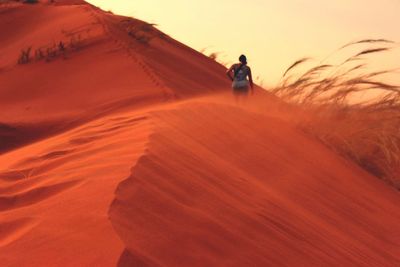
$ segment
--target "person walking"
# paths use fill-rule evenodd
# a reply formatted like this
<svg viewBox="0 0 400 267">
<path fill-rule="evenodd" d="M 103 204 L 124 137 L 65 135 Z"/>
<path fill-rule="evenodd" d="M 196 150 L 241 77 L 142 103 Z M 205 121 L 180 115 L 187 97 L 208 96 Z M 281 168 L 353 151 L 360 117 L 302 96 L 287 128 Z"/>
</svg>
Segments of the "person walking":
<svg viewBox="0 0 400 267">
<path fill-rule="evenodd" d="M 241 55 L 239 58 L 240 63 L 234 64 L 230 67 L 226 73 L 232 82 L 232 88 L 235 94 L 242 94 L 247 95 L 250 88 L 253 94 L 254 88 L 252 77 L 251 69 L 247 64 L 247 59 L 245 55 Z"/>
</svg>

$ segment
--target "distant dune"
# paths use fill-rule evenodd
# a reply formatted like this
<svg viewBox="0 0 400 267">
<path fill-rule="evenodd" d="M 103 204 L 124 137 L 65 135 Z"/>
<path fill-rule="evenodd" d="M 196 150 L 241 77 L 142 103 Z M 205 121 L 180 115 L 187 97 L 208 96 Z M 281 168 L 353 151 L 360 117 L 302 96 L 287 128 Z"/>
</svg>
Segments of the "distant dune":
<svg viewBox="0 0 400 267">
<path fill-rule="evenodd" d="M 257 86 L 254 95 L 237 102 L 231 93 L 224 66 L 176 41 L 145 22 L 108 13 L 82 1 L 58 1 L 54 3 L 23 4 L 12 1 L 0 4 L 0 132 L 0 266 L 295 266 L 400 266 L 400 200 L 398 192 L 297 129 L 289 119 L 290 111 L 276 98 Z"/>
</svg>

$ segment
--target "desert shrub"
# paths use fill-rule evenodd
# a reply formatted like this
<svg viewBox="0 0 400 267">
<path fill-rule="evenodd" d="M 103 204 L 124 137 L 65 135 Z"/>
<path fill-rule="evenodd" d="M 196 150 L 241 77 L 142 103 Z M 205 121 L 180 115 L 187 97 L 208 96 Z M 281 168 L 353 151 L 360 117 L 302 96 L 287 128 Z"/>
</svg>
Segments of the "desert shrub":
<svg viewBox="0 0 400 267">
<path fill-rule="evenodd" d="M 153 32 L 154 30 L 154 26 L 157 26 L 157 24 L 151 23 L 144 23 L 139 27 L 141 31 L 146 32 Z"/>
<path fill-rule="evenodd" d="M 54 44 L 53 45 L 46 48 L 46 60 L 49 61 L 57 56 L 58 48 L 57 50 L 57 46 L 58 45 Z"/>
<path fill-rule="evenodd" d="M 40 60 L 44 58 L 45 56 L 42 48 L 39 48 L 35 50 L 35 58 L 36 60 Z"/>
<path fill-rule="evenodd" d="M 341 49 L 358 44 L 384 44 L 385 46 L 366 49 L 355 54 L 339 64 L 333 65 L 322 63 L 298 74 L 293 74 L 294 70 L 309 60 L 305 58 L 297 61 L 284 72 L 281 84 L 273 90 L 274 94 L 296 107 L 297 113 L 296 119 L 299 127 L 308 133 L 316 137 L 329 147 L 347 158 L 352 160 L 371 173 L 400 189 L 400 87 L 391 83 L 382 82 L 384 75 L 389 73 L 393 70 L 372 72 L 365 69 L 366 64 L 362 60 L 364 56 L 389 50 L 390 41 L 378 39 L 380 40 L 364 40 L 346 45 Z"/>
<path fill-rule="evenodd" d="M 74 34 L 70 36 L 70 40 L 69 43 L 70 48 L 77 49 L 82 45 L 82 39 L 81 34 Z"/>
<path fill-rule="evenodd" d="M 161 35 L 158 30 L 153 27 L 157 24 L 154 24 L 148 23 L 132 19 L 133 18 L 126 18 L 122 20 L 121 19 L 120 23 L 125 29 L 129 36 L 130 36 L 140 43 L 146 45 L 148 45 L 152 39 L 156 37 L 165 38 L 166 40 L 166 36 Z"/>
<path fill-rule="evenodd" d="M 168 35 L 164 33 L 160 32 L 159 31 L 158 37 L 163 40 L 168 40 Z"/>
<path fill-rule="evenodd" d="M 135 37 L 135 39 L 139 42 L 143 44 L 147 44 L 149 43 L 151 39 L 150 37 L 143 34 L 136 34 Z"/>
<path fill-rule="evenodd" d="M 32 48 L 31 46 L 29 47 L 21 50 L 20 55 L 18 59 L 18 64 L 26 64 L 30 62 L 31 56 L 31 52 Z"/>
<path fill-rule="evenodd" d="M 80 39 L 76 40 L 72 38 L 70 43 L 62 41 L 45 46 L 39 47 L 34 50 L 34 59 L 37 61 L 44 59 L 47 61 L 51 61 L 52 59 L 56 58 L 61 55 L 66 59 L 67 51 L 69 50 L 78 48 L 80 43 Z M 25 64 L 31 62 L 31 56 L 32 46 L 22 50 L 18 59 L 18 64 Z"/>
<path fill-rule="evenodd" d="M 140 31 L 133 30 L 129 32 L 129 35 L 135 39 L 137 41 L 142 44 L 149 44 L 150 40 L 151 42 L 152 37 L 141 31 Z"/>
<path fill-rule="evenodd" d="M 210 58 L 215 61 L 217 61 L 218 57 L 220 53 L 218 52 L 213 52 L 209 54 L 209 58 Z"/>
<path fill-rule="evenodd" d="M 66 44 L 62 41 L 61 40 L 58 44 L 58 50 L 61 52 L 65 52 L 66 48 Z"/>
</svg>

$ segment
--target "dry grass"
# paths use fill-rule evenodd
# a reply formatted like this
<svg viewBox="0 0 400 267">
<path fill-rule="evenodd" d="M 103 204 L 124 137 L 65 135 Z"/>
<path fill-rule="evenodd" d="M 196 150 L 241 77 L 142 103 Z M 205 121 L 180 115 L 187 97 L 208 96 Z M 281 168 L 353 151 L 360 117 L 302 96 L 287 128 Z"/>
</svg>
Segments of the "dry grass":
<svg viewBox="0 0 400 267">
<path fill-rule="evenodd" d="M 126 18 L 120 21 L 120 23 L 129 35 L 130 36 L 138 42 L 144 45 L 149 45 L 152 40 L 157 37 L 162 38 L 160 39 L 167 37 L 159 31 L 154 27 L 158 25 L 156 24 L 148 23 L 130 18 Z"/>
<path fill-rule="evenodd" d="M 32 60 L 39 61 L 44 60 L 49 62 L 61 56 L 65 59 L 67 58 L 67 54 L 73 51 L 77 51 L 81 48 L 83 43 L 80 34 L 76 35 L 67 36 L 71 39 L 68 41 L 62 41 L 56 42 L 42 46 L 38 47 L 33 50 L 31 46 L 21 50 L 17 62 L 19 64 L 27 64 L 34 61 Z"/>
<path fill-rule="evenodd" d="M 209 54 L 208 57 L 215 61 L 218 61 L 218 58 L 221 53 L 219 52 L 213 52 Z"/>
<path fill-rule="evenodd" d="M 20 54 L 18 58 L 18 64 L 26 64 L 30 62 L 31 58 L 31 56 L 32 46 L 29 47 L 25 49 L 22 49 L 20 52 Z"/>
<path fill-rule="evenodd" d="M 355 54 L 338 64 L 334 65 L 322 63 L 296 75 L 292 73 L 301 65 L 308 61 L 308 58 L 301 59 L 292 64 L 283 75 L 281 84 L 272 92 L 287 102 L 291 103 L 301 110 L 296 117 L 299 126 L 306 132 L 315 136 L 332 149 L 344 156 L 354 161 L 366 170 L 396 187 L 400 190 L 400 87 L 394 84 L 383 82 L 385 75 L 395 70 L 388 70 L 373 72 L 366 71 L 365 56 L 390 50 L 393 43 L 387 40 L 379 39 L 372 39 L 347 44 L 338 50 L 361 44 L 380 45 L 380 47 L 369 48 Z"/>
</svg>

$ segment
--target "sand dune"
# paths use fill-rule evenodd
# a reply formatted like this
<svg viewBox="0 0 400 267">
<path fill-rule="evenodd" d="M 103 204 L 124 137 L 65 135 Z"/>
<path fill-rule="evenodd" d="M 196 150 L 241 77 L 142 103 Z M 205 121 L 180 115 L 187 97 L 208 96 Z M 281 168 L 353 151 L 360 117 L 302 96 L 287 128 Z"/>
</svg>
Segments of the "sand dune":
<svg viewBox="0 0 400 267">
<path fill-rule="evenodd" d="M 143 115 L 128 114 L 95 121 L 58 136 L 6 154 L 1 157 L 0 198 L 1 222 L 7 223 L 19 220 L 28 214 L 35 217 L 34 225 L 10 242 L 6 234 L 2 242 L 10 244 L 0 249 L 1 259 L 4 266 L 113 266 L 124 247 L 110 225 L 107 212 L 114 197 L 115 189 L 120 181 L 129 174 L 130 167 L 143 152 L 146 146 L 146 140 L 152 126 Z"/>
<path fill-rule="evenodd" d="M 27 5 L 12 3 L 0 5 L 0 103 L 2 108 L 0 118 L 0 266 L 315 266 L 400 266 L 400 236 L 396 230 L 400 221 L 400 196 L 396 191 L 296 129 L 288 119 L 292 115 L 278 100 L 258 88 L 253 96 L 237 101 L 231 94 L 223 66 L 174 40 L 144 22 L 107 13 L 81 1 L 59 1 L 54 5 L 45 4 Z M 30 46 L 34 49 L 55 49 L 56 53 L 48 57 L 32 59 L 24 64 L 16 64 L 21 51 Z M 60 52 L 59 42 L 63 42 L 67 48 Z"/>
<path fill-rule="evenodd" d="M 0 105 L 4 108 L 0 115 L 0 122 L 17 129 L 24 134 L 31 131 L 30 126 L 33 122 L 37 127 L 39 123 L 46 125 L 24 139 L 17 134 L 0 146 L 3 151 L 25 144 L 36 135 L 35 140 L 55 132 L 60 132 L 116 110 L 135 106 L 208 93 L 226 87 L 228 83 L 223 76 L 217 74 L 225 71 L 222 66 L 210 60 L 201 54 L 181 45 L 153 28 L 147 29 L 145 33 L 152 36 L 151 45 L 140 43 L 128 33 L 132 31 L 140 31 L 149 24 L 140 21 L 112 15 L 87 4 L 77 5 L 37 5 L 2 6 L 0 21 L 2 28 L 0 35 L 2 42 L 0 49 Z M 32 46 L 32 58 L 29 64 L 15 66 L 21 51 Z M 45 57 L 37 61 L 34 55 L 40 48 Z M 60 53 L 58 46 L 61 41 L 65 44 L 66 50 Z M 47 56 L 47 49 L 57 53 L 53 56 Z M 4 129 L 0 128 L 0 136 L 5 135 Z M 45 128 L 50 124 L 53 131 Z M 176 79 L 178 72 L 182 79 Z"/>
<path fill-rule="evenodd" d="M 144 261 L 144 266 L 386 266 L 395 266 L 399 264 L 399 237 L 392 234 L 400 218 L 398 193 L 362 171 L 338 158 L 325 148 L 309 139 L 279 120 L 245 112 L 239 109 L 216 105 L 192 105 L 175 110 L 158 112 L 153 115 L 157 118 L 156 130 L 150 137 L 147 150 L 134 167 L 131 176 L 119 185 L 110 212 L 112 224 L 127 247 L 130 257 L 121 257 L 120 266 L 135 266 L 127 264 L 131 259 Z"/>
</svg>

